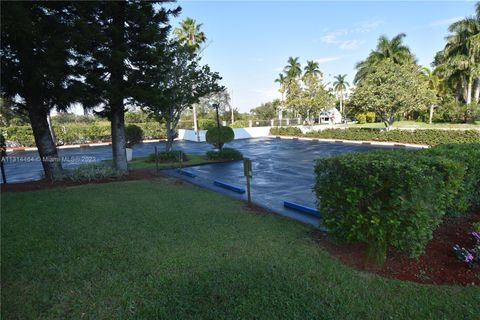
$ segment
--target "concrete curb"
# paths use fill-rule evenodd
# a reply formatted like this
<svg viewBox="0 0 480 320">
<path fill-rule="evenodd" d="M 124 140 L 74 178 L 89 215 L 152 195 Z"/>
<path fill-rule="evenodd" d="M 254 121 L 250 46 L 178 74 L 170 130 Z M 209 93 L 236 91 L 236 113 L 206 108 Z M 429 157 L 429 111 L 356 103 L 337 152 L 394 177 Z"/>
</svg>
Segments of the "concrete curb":
<svg viewBox="0 0 480 320">
<path fill-rule="evenodd" d="M 429 146 L 427 145 L 414 144 L 410 144 L 394 142 L 367 141 L 357 140 L 347 140 L 333 139 L 311 138 L 306 137 L 284 136 L 270 136 L 280 139 L 298 140 L 311 141 L 316 141 L 336 143 L 362 144 L 367 145 L 389 146 L 423 149 L 429 148 Z"/>
</svg>

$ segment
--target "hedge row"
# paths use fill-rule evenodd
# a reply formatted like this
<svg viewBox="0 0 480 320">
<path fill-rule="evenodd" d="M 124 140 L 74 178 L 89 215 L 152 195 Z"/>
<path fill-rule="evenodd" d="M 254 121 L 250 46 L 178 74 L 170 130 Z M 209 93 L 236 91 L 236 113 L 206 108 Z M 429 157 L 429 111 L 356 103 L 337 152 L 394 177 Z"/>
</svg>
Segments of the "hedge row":
<svg viewBox="0 0 480 320">
<path fill-rule="evenodd" d="M 414 257 L 421 254 L 445 214 L 452 215 L 462 215 L 480 207 L 480 144 L 466 144 L 464 145 L 445 145 L 423 150 L 384 150 L 361 153 L 354 153 L 318 160 L 315 167 L 316 181 L 314 188 L 318 201 L 318 207 L 323 219 L 322 224 L 328 228 L 330 232 L 340 240 L 356 242 L 360 241 L 368 244 L 370 257 L 381 262 L 385 257 L 388 248 L 392 247 L 405 252 Z"/>
<path fill-rule="evenodd" d="M 293 127 L 277 127 L 270 130 L 270 135 L 277 135 L 302 136 L 314 138 L 354 140 L 379 141 L 386 141 L 403 143 L 422 144 L 433 146 L 441 144 L 462 143 L 480 143 L 480 130 L 448 130 L 428 129 L 416 130 L 412 131 L 408 130 L 399 130 L 397 129 L 388 131 L 369 128 L 328 129 L 320 131 L 312 131 L 305 134 L 302 134 L 300 129 Z"/>
<path fill-rule="evenodd" d="M 111 141 L 111 130 L 110 123 L 106 122 L 94 122 L 89 124 L 77 123 L 59 124 L 53 125 L 53 129 L 58 145 L 71 144 L 75 144 Z M 7 141 L 9 146 L 35 146 L 35 143 L 31 127 L 29 126 L 10 126 L 5 129 Z M 146 139 L 162 139 L 166 137 L 165 128 L 156 122 L 149 122 L 145 123 L 134 123 L 138 126 L 143 130 L 145 140 Z"/>
</svg>

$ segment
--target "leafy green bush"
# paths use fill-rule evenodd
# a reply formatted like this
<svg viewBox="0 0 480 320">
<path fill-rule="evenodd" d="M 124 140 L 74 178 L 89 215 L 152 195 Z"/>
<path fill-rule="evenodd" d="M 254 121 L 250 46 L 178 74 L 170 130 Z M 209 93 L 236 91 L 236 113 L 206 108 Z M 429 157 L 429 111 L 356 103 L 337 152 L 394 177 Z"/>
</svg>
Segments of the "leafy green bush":
<svg viewBox="0 0 480 320">
<path fill-rule="evenodd" d="M 164 162 L 168 163 L 173 162 L 180 162 L 181 159 L 183 162 L 188 161 L 187 155 L 182 151 L 180 150 L 170 150 L 172 151 L 168 151 L 158 152 L 158 158 L 159 162 Z M 155 153 L 148 155 L 147 163 L 148 162 L 154 162 L 156 161 L 156 157 Z"/>
<path fill-rule="evenodd" d="M 388 151 L 383 150 L 364 153 L 354 153 L 335 157 L 319 159 L 315 167 L 316 181 L 314 188 L 317 196 L 319 209 L 323 219 L 322 223 L 328 228 L 330 233 L 342 240 L 355 242 L 360 241 L 368 244 L 370 258 L 381 263 L 385 258 L 388 247 L 393 247 L 405 252 L 412 256 L 420 256 L 445 213 L 459 195 L 465 174 L 464 165 L 440 156 L 433 157 L 421 151 L 398 150 Z"/>
<path fill-rule="evenodd" d="M 244 128 L 249 127 L 249 121 L 247 120 L 238 120 L 236 121 L 230 125 L 233 128 Z"/>
<path fill-rule="evenodd" d="M 122 176 L 122 174 L 111 166 L 105 163 L 91 163 L 81 165 L 77 168 L 73 169 L 64 169 L 64 172 L 59 176 L 55 177 L 55 180 L 60 181 L 87 182 L 102 180 L 112 178 L 118 178 Z"/>
<path fill-rule="evenodd" d="M 201 130 L 208 130 L 217 126 L 216 120 L 212 119 L 199 119 L 198 122 L 198 128 Z"/>
<path fill-rule="evenodd" d="M 270 129 L 270 135 L 287 136 L 300 136 L 302 135 L 302 131 L 299 128 L 295 127 L 274 127 Z"/>
<path fill-rule="evenodd" d="M 127 148 L 132 148 L 134 145 L 142 142 L 144 136 L 143 131 L 140 127 L 136 125 L 131 124 L 126 126 L 125 127 L 125 144 Z"/>
<path fill-rule="evenodd" d="M 375 112 L 368 112 L 364 115 L 366 115 L 366 121 L 369 123 L 374 123 L 376 119 L 376 115 Z"/>
<path fill-rule="evenodd" d="M 239 151 L 235 149 L 231 148 L 223 148 L 222 150 L 218 151 L 208 151 L 206 155 L 208 159 L 213 160 L 233 160 L 242 159 L 243 157 L 242 153 Z"/>
<path fill-rule="evenodd" d="M 84 123 L 77 123 L 53 124 L 53 130 L 57 140 L 57 144 L 61 145 L 68 144 L 75 144 L 111 141 L 111 126 L 109 122 L 105 121 L 96 121 L 98 122 Z M 6 138 L 9 142 L 9 145 L 22 146 L 35 146 L 35 143 L 31 127 L 29 126 L 10 126 L 5 129 L 6 133 Z M 143 130 L 145 139 L 161 139 L 166 138 L 165 127 L 157 122 L 148 122 L 144 123 L 134 123 Z"/>
<path fill-rule="evenodd" d="M 22 146 L 35 146 L 35 141 L 33 135 L 32 129 L 30 125 L 26 126 L 10 126 L 6 128 L 6 132 L 5 136 L 6 140 L 10 142 L 9 145 Z"/>
<path fill-rule="evenodd" d="M 206 139 L 207 143 L 214 145 L 216 148 L 221 149 L 225 143 L 232 141 L 234 138 L 234 131 L 229 127 L 215 127 L 208 129 L 208 130 L 206 134 Z"/>
<path fill-rule="evenodd" d="M 437 146 L 423 152 L 432 156 L 441 156 L 455 161 L 464 165 L 466 172 L 461 189 L 454 201 L 447 209 L 447 214 L 454 215 L 460 215 L 468 213 L 480 207 L 480 144 L 454 144 Z"/>
<path fill-rule="evenodd" d="M 365 124 L 367 122 L 367 118 L 366 114 L 362 113 L 363 114 L 358 114 L 356 115 L 357 123 L 360 124 Z"/>
<path fill-rule="evenodd" d="M 80 115 L 68 113 L 59 113 L 55 116 L 51 116 L 52 124 L 54 125 L 58 124 L 79 123 L 90 123 L 100 120 L 97 117 L 89 115 Z"/>
<path fill-rule="evenodd" d="M 312 131 L 305 134 L 306 137 L 330 139 L 360 140 L 373 141 L 386 141 L 403 143 L 422 144 L 433 146 L 440 144 L 465 143 L 480 143 L 480 131 L 476 130 L 445 130 L 431 129 L 409 130 L 392 130 L 388 131 L 370 128 L 349 128 L 347 129 L 327 129 L 320 131 Z"/>
</svg>

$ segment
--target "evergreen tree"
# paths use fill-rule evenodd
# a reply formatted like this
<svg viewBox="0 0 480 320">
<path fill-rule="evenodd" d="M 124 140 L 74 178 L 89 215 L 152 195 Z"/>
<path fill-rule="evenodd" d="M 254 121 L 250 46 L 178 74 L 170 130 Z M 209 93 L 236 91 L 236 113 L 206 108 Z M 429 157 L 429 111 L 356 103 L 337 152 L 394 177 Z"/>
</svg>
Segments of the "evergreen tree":
<svg viewBox="0 0 480 320">
<path fill-rule="evenodd" d="M 166 41 L 170 28 L 169 17 L 180 13 L 180 8 L 170 10 L 163 7 L 155 10 L 154 5 L 165 1 L 148 2 L 134 1 L 102 1 L 100 2 L 80 2 L 75 3 L 82 18 L 78 23 L 76 27 L 79 32 L 76 50 L 79 54 L 79 67 L 84 75 L 84 95 L 81 103 L 88 107 L 102 107 L 100 114 L 108 118 L 111 122 L 112 148 L 113 163 L 116 169 L 123 172 L 127 172 L 127 164 L 125 146 L 125 126 L 124 115 L 127 103 L 135 103 L 134 95 L 141 99 L 141 92 L 135 89 L 135 83 L 148 81 L 142 78 L 148 70 L 157 59 L 155 55 L 162 53 L 154 49 Z"/>
<path fill-rule="evenodd" d="M 3 98 L 9 99 L 20 111 L 25 110 L 28 115 L 46 178 L 51 179 L 62 173 L 62 167 L 47 119 L 50 111 L 55 108 L 65 110 L 74 99 L 73 88 L 76 82 L 72 65 L 71 36 L 71 23 L 74 17 L 74 11 L 71 3 L 67 2 L 1 2 L 1 19 L 2 23 L 1 32 L 1 90 Z"/>
</svg>

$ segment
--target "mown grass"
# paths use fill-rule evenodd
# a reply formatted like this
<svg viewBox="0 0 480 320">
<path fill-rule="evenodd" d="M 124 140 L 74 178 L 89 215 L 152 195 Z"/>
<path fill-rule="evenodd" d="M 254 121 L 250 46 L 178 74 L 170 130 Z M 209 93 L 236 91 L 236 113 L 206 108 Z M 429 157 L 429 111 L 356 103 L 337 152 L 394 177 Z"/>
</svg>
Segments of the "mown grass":
<svg viewBox="0 0 480 320">
<path fill-rule="evenodd" d="M 177 185 L 171 180 L 163 178 L 154 180 L 121 182 L 20 193 L 6 193 L 2 195 L 1 245 L 2 263 L 2 319 L 395 319 L 476 319 L 480 311 L 480 287 L 467 287 L 423 285 L 386 279 L 375 275 L 356 271 L 344 266 L 319 247 L 312 237 L 313 228 L 273 215 L 256 214 L 242 210 L 243 203 L 209 191 L 187 185 Z"/>
<path fill-rule="evenodd" d="M 184 161 L 181 165 L 180 162 L 159 162 L 159 169 L 168 169 L 175 168 L 198 165 L 200 164 L 216 162 L 216 161 L 208 159 L 205 155 L 187 155 L 188 161 Z M 156 169 L 156 163 L 148 161 L 148 156 L 146 157 L 136 157 L 131 160 L 128 164 L 130 169 Z M 109 163 L 113 163 L 110 159 L 105 161 Z"/>
</svg>

